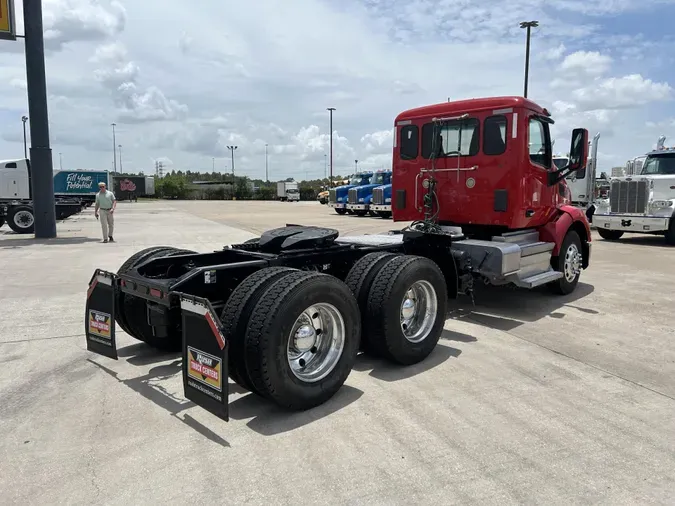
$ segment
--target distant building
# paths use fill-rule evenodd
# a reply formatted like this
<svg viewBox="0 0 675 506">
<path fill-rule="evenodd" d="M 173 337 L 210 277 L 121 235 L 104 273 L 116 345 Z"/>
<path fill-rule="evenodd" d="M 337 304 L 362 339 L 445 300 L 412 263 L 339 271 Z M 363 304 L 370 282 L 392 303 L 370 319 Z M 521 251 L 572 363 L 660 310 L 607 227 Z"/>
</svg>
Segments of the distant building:
<svg viewBox="0 0 675 506">
<path fill-rule="evenodd" d="M 625 168 L 620 166 L 618 167 L 612 167 L 611 170 L 611 177 L 620 177 L 624 176 L 625 172 Z"/>
</svg>

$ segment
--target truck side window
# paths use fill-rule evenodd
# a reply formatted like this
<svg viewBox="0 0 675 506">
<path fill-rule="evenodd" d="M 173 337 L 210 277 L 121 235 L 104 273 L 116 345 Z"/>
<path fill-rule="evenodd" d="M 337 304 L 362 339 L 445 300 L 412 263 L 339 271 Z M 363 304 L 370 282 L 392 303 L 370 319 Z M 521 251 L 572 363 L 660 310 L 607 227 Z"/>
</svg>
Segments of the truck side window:
<svg viewBox="0 0 675 506">
<path fill-rule="evenodd" d="M 480 122 L 475 118 L 470 118 L 463 120 L 449 121 L 435 127 L 434 123 L 428 123 L 423 126 L 422 133 L 422 154 L 423 158 L 427 159 L 431 158 L 432 149 L 436 149 L 436 157 L 455 156 L 458 150 L 462 156 L 473 156 L 477 155 L 480 149 Z M 461 132 L 461 146 L 460 143 L 460 130 Z"/>
<path fill-rule="evenodd" d="M 14 162 L 9 163 L 5 164 L 5 168 L 8 169 L 15 169 L 17 168 L 17 164 Z"/>
<path fill-rule="evenodd" d="M 484 122 L 483 151 L 485 155 L 499 155 L 504 153 L 506 149 L 507 135 L 506 137 L 507 125 L 507 121 L 506 116 L 500 115 L 487 117 Z"/>
<path fill-rule="evenodd" d="M 551 164 L 549 162 L 551 155 L 549 147 L 547 129 L 545 124 L 535 117 L 529 119 L 529 140 L 528 138 L 530 160 L 535 163 L 545 168 L 549 169 Z"/>
<path fill-rule="evenodd" d="M 413 160 L 418 157 L 419 145 L 419 128 L 415 125 L 408 125 L 401 128 L 400 135 L 400 158 L 404 160 Z"/>
</svg>

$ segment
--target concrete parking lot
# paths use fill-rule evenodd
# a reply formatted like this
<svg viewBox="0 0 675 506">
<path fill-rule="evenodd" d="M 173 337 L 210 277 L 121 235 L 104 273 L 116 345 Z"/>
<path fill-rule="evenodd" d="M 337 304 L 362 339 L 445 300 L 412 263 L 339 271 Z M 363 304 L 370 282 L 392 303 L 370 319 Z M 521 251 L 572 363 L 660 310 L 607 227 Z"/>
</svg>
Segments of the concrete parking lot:
<svg viewBox="0 0 675 506">
<path fill-rule="evenodd" d="M 453 304 L 439 347 L 425 362 L 404 369 L 361 356 L 342 390 L 329 403 L 304 413 L 287 414 L 255 396 L 233 387 L 230 423 L 223 422 L 183 398 L 178 355 L 160 355 L 118 330 L 119 362 L 86 352 L 84 336 L 84 306 L 87 284 L 96 266 L 114 271 L 135 251 L 153 245 L 178 246 L 204 252 L 253 237 L 266 229 L 293 223 L 333 226 L 344 235 L 381 232 L 401 226 L 388 220 L 342 216 L 317 203 L 157 201 L 119 204 L 115 244 L 100 244 L 100 228 L 91 209 L 58 224 L 59 238 L 42 242 L 14 235 L 5 225 L 0 230 L 0 494 L 3 504 L 127 504 L 195 502 L 211 504 L 634 504 L 675 502 L 675 298 L 675 249 L 666 247 L 661 237 L 635 236 L 611 244 L 595 235 L 591 265 L 574 295 L 560 298 L 539 290 L 479 287 L 474 301 L 462 299 Z"/>
</svg>

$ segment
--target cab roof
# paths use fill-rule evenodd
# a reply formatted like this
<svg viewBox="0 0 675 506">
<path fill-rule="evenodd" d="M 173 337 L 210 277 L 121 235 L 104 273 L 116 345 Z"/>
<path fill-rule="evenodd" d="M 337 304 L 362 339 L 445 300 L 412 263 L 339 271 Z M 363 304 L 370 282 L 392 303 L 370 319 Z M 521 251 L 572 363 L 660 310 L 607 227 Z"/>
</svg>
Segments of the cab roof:
<svg viewBox="0 0 675 506">
<path fill-rule="evenodd" d="M 518 96 L 505 96 L 499 97 L 477 98 L 439 103 L 431 105 L 410 109 L 400 113 L 396 118 L 395 122 L 414 119 L 422 117 L 436 116 L 441 117 L 466 113 L 483 111 L 492 109 L 496 110 L 514 107 L 518 107 L 530 109 L 539 114 L 549 116 L 548 111 L 529 99 Z"/>
</svg>

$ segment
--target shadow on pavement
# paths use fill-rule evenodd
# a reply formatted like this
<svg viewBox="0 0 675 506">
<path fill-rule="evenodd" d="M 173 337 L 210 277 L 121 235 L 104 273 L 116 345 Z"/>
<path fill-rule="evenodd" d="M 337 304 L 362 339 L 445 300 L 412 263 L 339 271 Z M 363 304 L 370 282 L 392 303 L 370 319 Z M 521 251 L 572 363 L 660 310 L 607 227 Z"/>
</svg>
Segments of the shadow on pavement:
<svg viewBox="0 0 675 506">
<path fill-rule="evenodd" d="M 4 234 L 0 234 L 0 248 L 8 248 L 8 249 L 34 245 L 52 245 L 56 246 L 81 244 L 93 242 L 101 242 L 101 238 L 81 237 L 73 237 L 46 239 L 27 238 L 17 239 L 13 238 L 24 234 L 18 234 L 11 232 Z M 3 237 L 8 240 L 2 240 Z"/>
<path fill-rule="evenodd" d="M 369 375 L 374 378 L 385 381 L 392 382 L 407 379 L 430 370 L 440 365 L 452 357 L 457 358 L 462 352 L 461 350 L 444 345 L 439 343 L 428 357 L 423 361 L 413 365 L 405 366 L 391 363 L 383 359 L 375 358 L 364 353 L 359 355 L 353 370 L 364 372 L 370 371 Z M 441 338 L 443 339 L 447 331 L 444 330 Z"/>
<path fill-rule="evenodd" d="M 300 412 L 289 412 L 254 394 L 250 394 L 236 400 L 230 404 L 230 418 L 239 420 L 253 418 L 246 424 L 249 428 L 265 436 L 270 436 L 294 430 L 317 421 L 338 411 L 358 400 L 364 393 L 360 390 L 344 384 L 341 389 L 326 403 L 306 411 Z"/>
<path fill-rule="evenodd" d="M 181 359 L 154 367 L 146 374 L 138 377 L 127 379 L 120 379 L 116 372 L 88 358 L 88 361 L 116 380 L 167 411 L 171 415 L 208 439 L 224 447 L 231 447 L 230 443 L 214 432 L 185 413 L 181 419 L 177 414 L 195 406 L 193 402 L 177 397 L 164 389 L 156 382 L 170 378 L 181 373 Z"/>
<path fill-rule="evenodd" d="M 634 246 L 644 246 L 652 248 L 654 247 L 669 248 L 675 249 L 675 247 L 667 244 L 663 235 L 636 235 L 628 234 L 623 236 L 618 240 L 612 241 L 601 239 L 597 239 L 598 242 L 617 244 L 622 244 Z"/>
<path fill-rule="evenodd" d="M 475 307 L 469 297 L 463 296 L 456 301 L 455 309 L 449 315 L 449 319 L 459 319 L 466 318 L 474 322 L 497 330 L 510 331 L 528 322 L 534 322 L 546 317 L 562 319 L 566 315 L 558 310 L 565 306 L 587 314 L 596 315 L 600 312 L 580 304 L 574 304 L 594 292 L 594 286 L 589 284 L 580 282 L 574 292 L 565 296 L 552 294 L 545 286 L 530 290 L 507 286 L 477 286 L 474 292 Z"/>
<path fill-rule="evenodd" d="M 141 366 L 148 365 L 174 359 L 181 359 L 181 352 L 163 352 L 151 347 L 145 343 L 140 342 L 135 344 L 118 349 L 118 356 L 122 358 L 126 358 L 128 363 L 135 366 Z"/>
</svg>

